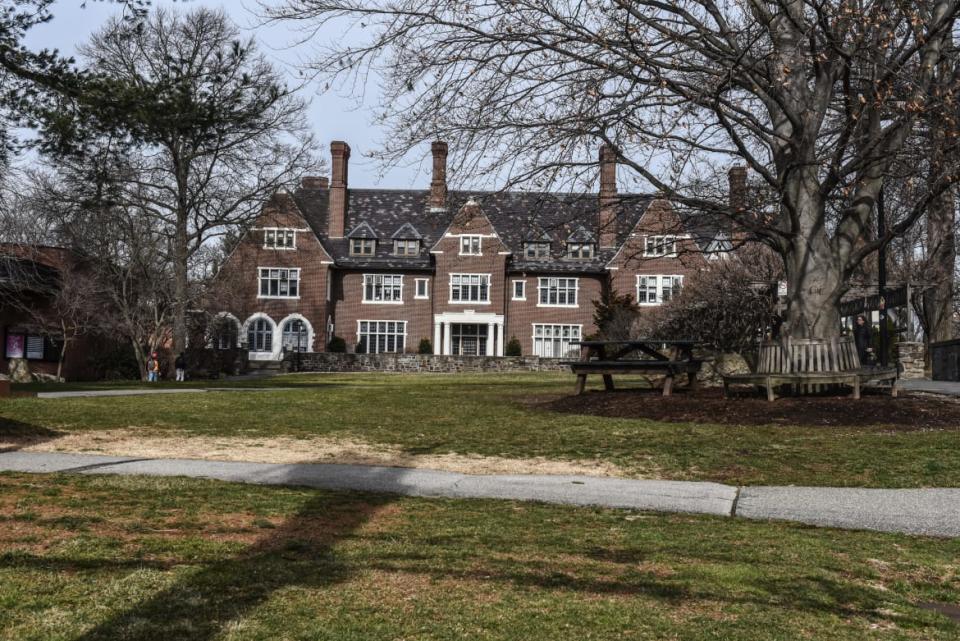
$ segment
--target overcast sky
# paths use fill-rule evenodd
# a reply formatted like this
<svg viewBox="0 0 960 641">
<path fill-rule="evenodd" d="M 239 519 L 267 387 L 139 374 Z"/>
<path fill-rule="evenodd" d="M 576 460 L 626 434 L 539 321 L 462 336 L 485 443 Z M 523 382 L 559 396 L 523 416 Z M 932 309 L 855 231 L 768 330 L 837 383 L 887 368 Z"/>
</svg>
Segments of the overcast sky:
<svg viewBox="0 0 960 641">
<path fill-rule="evenodd" d="M 410 158 L 410 166 L 393 169 L 381 177 L 380 167 L 363 157 L 364 153 L 376 147 L 384 133 L 372 125 L 372 105 L 358 105 L 355 101 L 330 93 L 318 96 L 315 86 L 307 85 L 302 96 L 311 101 L 309 115 L 315 134 L 322 143 L 328 161 L 329 141 L 344 140 L 351 145 L 350 182 L 352 187 L 369 187 L 424 188 L 430 183 L 426 172 L 429 166 L 422 158 Z M 253 0 L 190 0 L 186 2 L 172 2 L 168 0 L 154 0 L 153 5 L 184 9 L 193 6 L 206 6 L 224 9 L 245 33 L 256 38 L 262 51 L 290 76 L 292 85 L 300 82 L 296 75 L 296 61 L 310 54 L 310 45 L 291 46 L 297 39 L 298 34 L 284 26 L 257 27 L 256 4 Z M 65 54 L 74 55 L 76 46 L 84 41 L 112 15 L 120 10 L 113 2 L 87 1 L 84 9 L 82 0 L 57 0 L 53 7 L 54 20 L 31 30 L 26 44 L 32 48 L 56 48 Z M 429 154 L 429 149 L 424 148 L 424 158 Z"/>
</svg>

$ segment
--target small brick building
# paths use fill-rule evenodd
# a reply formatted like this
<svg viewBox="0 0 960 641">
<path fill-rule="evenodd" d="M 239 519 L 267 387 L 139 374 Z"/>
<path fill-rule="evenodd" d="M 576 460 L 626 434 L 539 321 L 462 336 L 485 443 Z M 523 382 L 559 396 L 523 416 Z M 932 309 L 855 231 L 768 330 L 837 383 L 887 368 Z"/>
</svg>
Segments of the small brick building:
<svg viewBox="0 0 960 641">
<path fill-rule="evenodd" d="M 333 336 L 344 338 L 349 352 L 416 352 L 422 339 L 429 340 L 434 353 L 456 355 L 503 355 L 507 342 L 516 337 L 524 354 L 559 358 L 577 350 L 569 344 L 595 332 L 592 303 L 608 288 L 631 294 L 642 308 L 659 305 L 674 295 L 692 273 L 705 267 L 712 252 L 730 245 L 721 237 L 687 228 L 667 200 L 647 195 L 617 193 L 615 155 L 605 147 L 600 154 L 600 191 L 596 194 L 448 191 L 446 183 L 447 144 L 433 143 L 433 175 L 429 190 L 352 189 L 348 183 L 350 148 L 344 141 L 331 143 L 332 177 L 307 177 L 295 192 L 277 192 L 222 267 L 218 279 L 233 292 L 221 315 L 215 345 L 246 347 L 252 359 L 276 360 L 286 351 L 324 352 Z"/>
</svg>

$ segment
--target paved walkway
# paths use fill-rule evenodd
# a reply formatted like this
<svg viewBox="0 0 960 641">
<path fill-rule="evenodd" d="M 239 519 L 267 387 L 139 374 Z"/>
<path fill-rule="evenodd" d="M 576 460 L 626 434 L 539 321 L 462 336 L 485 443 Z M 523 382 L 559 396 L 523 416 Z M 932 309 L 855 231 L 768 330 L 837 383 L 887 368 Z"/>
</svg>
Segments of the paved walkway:
<svg viewBox="0 0 960 641">
<path fill-rule="evenodd" d="M 340 490 L 354 490 L 399 494 L 404 496 L 503 499 L 669 512 L 693 513 L 753 519 L 778 519 L 824 526 L 960 538 L 960 489 L 920 489 L 902 490 L 784 487 L 738 487 L 706 482 L 633 480 L 583 476 L 509 475 L 468 475 L 441 471 L 388 467 L 326 464 L 297 464 L 289 465 L 173 459 L 152 459 L 55 453 L 13 452 L 0 453 L 0 471 L 45 473 L 56 472 L 133 475 L 182 476 L 271 485 L 291 485 Z"/>
<path fill-rule="evenodd" d="M 902 379 L 898 382 L 902 390 L 925 392 L 960 397 L 960 382 L 944 381 L 936 381 L 925 379 Z"/>
<path fill-rule="evenodd" d="M 265 388 L 251 387 L 222 387 L 200 388 L 179 387 L 175 388 L 157 388 L 141 387 L 143 388 L 112 389 L 48 392 L 38 392 L 35 397 L 52 399 L 63 398 L 112 397 L 192 393 L 219 392 L 244 392 L 285 391 L 297 388 L 279 387 L 269 387 Z"/>
</svg>

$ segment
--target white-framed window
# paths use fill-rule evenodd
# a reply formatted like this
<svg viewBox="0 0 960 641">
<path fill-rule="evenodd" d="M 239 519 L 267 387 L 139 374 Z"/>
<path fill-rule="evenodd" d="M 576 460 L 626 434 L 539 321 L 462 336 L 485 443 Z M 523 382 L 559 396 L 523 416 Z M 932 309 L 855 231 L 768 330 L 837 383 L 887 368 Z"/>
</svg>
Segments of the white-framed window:
<svg viewBox="0 0 960 641">
<path fill-rule="evenodd" d="M 460 255 L 481 255 L 482 239 L 480 235 L 464 235 L 460 237 Z"/>
<path fill-rule="evenodd" d="M 264 249 L 275 249 L 292 250 L 296 248 L 296 231 L 293 229 L 279 228 L 264 228 Z"/>
<path fill-rule="evenodd" d="M 350 241 L 350 255 L 355 256 L 372 256 L 375 254 L 376 244 L 376 239 L 355 238 Z"/>
<path fill-rule="evenodd" d="M 578 278 L 546 277 L 541 277 L 539 280 L 538 293 L 538 306 L 563 307 L 577 307 Z"/>
<path fill-rule="evenodd" d="M 678 295 L 683 283 L 683 276 L 677 275 L 637 275 L 637 300 L 639 305 L 653 306 L 663 304 Z"/>
<path fill-rule="evenodd" d="M 581 340 L 582 325 L 538 324 L 533 324 L 533 351 L 536 356 L 551 358 L 571 357 L 579 354 L 579 346 L 570 344 Z"/>
<path fill-rule="evenodd" d="M 394 240 L 393 254 L 397 256 L 418 256 L 420 249 L 420 240 L 398 240 Z"/>
<path fill-rule="evenodd" d="M 381 303 L 398 304 L 402 303 L 403 275 L 375 274 L 364 274 L 364 286 L 363 303 Z"/>
<path fill-rule="evenodd" d="M 271 352 L 273 347 L 273 340 L 274 326 L 270 320 L 263 318 L 259 318 L 249 323 L 247 330 L 247 336 L 248 350 L 258 352 Z"/>
<path fill-rule="evenodd" d="M 415 299 L 429 299 L 429 279 L 423 278 L 417 278 L 415 281 Z"/>
<path fill-rule="evenodd" d="M 528 242 L 524 244 L 524 258 L 533 260 L 550 258 L 550 243 L 538 241 L 539 242 Z"/>
<path fill-rule="evenodd" d="M 449 303 L 490 303 L 490 274 L 450 274 L 450 296 Z"/>
<path fill-rule="evenodd" d="M 526 280 L 512 280 L 512 300 L 526 300 L 526 296 L 525 292 L 526 288 Z"/>
<path fill-rule="evenodd" d="M 258 298 L 299 298 L 300 268 L 287 268 L 259 267 L 259 291 Z"/>
<path fill-rule="evenodd" d="M 567 243 L 566 248 L 566 257 L 570 259 L 589 259 L 594 257 L 594 243 Z"/>
<path fill-rule="evenodd" d="M 668 235 L 657 235 L 653 236 L 645 236 L 644 256 L 651 257 L 671 257 L 676 256 L 677 252 L 676 242 L 677 240 L 676 236 Z"/>
<path fill-rule="evenodd" d="M 360 320 L 358 323 L 356 353 L 392 353 L 404 351 L 406 342 L 406 321 L 390 321 Z"/>
</svg>

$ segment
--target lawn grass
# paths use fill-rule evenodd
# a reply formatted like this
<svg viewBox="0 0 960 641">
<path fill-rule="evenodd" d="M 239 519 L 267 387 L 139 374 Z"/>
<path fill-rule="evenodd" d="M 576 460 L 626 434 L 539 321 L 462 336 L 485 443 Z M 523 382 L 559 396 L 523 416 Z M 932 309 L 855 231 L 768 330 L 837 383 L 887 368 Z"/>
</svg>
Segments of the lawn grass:
<svg viewBox="0 0 960 641">
<path fill-rule="evenodd" d="M 137 429 L 149 434 L 228 436 L 256 439 L 270 436 L 347 438 L 401 448 L 405 454 L 437 454 L 452 453 L 519 458 L 537 457 L 610 462 L 632 476 L 693 480 L 709 480 L 741 485 L 791 485 L 887 487 L 960 487 L 960 429 L 896 431 L 886 427 L 731 426 L 671 423 L 555 413 L 529 405 L 530 398 L 571 393 L 572 378 L 567 374 L 496 375 L 316 375 L 284 376 L 255 383 L 259 386 L 296 387 L 290 390 L 99 398 L 51 399 L 17 398 L 0 401 L 0 431 L 48 434 L 85 430 Z"/>
<path fill-rule="evenodd" d="M 492 501 L 433 500 L 243 485 L 191 479 L 99 476 L 0 474 L 0 640 L 128 641 L 446 639 L 518 640 L 597 639 L 769 640 L 957 639 L 960 624 L 919 604 L 960 602 L 960 541 L 810 528 L 798 525 Z"/>
</svg>

